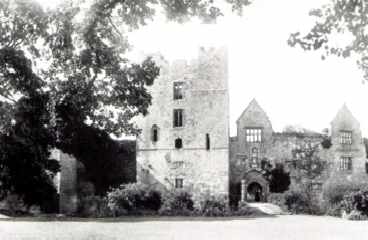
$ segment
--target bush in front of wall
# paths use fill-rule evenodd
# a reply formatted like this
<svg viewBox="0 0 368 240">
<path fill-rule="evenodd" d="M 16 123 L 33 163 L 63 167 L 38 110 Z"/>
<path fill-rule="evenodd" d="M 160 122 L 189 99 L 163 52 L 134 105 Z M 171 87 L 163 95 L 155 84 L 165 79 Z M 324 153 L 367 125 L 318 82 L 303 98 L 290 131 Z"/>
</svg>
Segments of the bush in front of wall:
<svg viewBox="0 0 368 240">
<path fill-rule="evenodd" d="M 323 197 L 327 203 L 328 204 L 332 205 L 339 204 L 344 200 L 344 196 L 355 191 L 359 190 L 361 187 L 361 183 L 356 182 L 344 181 L 332 179 L 323 185 Z"/>
<path fill-rule="evenodd" d="M 108 205 L 109 209 L 114 213 L 114 216 L 131 215 L 151 215 L 156 213 L 160 208 L 162 204 L 162 196 L 160 192 L 143 184 L 134 183 L 130 184 L 123 184 L 118 187 L 113 189 L 107 193 L 107 197 Z"/>
<path fill-rule="evenodd" d="M 78 209 L 78 216 L 83 217 L 111 217 L 113 216 L 113 212 L 109 209 L 108 204 L 107 198 L 105 197 L 100 196 L 96 195 L 87 195 L 89 196 L 84 196 L 79 200 Z"/>
<path fill-rule="evenodd" d="M 292 213 L 293 214 L 309 214 L 310 212 L 310 202 L 307 195 L 304 191 L 297 189 L 292 189 L 285 192 L 285 204 L 287 207 L 288 211 Z"/>
<path fill-rule="evenodd" d="M 342 202 L 342 208 L 345 213 L 349 215 L 349 214 L 354 213 L 351 215 L 357 215 L 357 211 L 358 212 L 362 215 L 368 216 L 368 188 L 363 188 L 365 189 L 360 190 L 347 194 L 344 196 L 344 200 Z"/>
<path fill-rule="evenodd" d="M 207 216 L 216 217 L 227 216 L 231 215 L 227 199 L 224 197 L 206 196 L 202 202 L 201 200 L 200 207 L 198 214 L 202 216 Z"/>
<path fill-rule="evenodd" d="M 329 216 L 340 217 L 342 216 L 342 204 L 340 203 L 336 203 L 338 204 L 327 204 L 327 206 L 325 206 L 325 214 Z"/>
<path fill-rule="evenodd" d="M 177 190 L 175 189 L 170 191 L 165 194 L 163 199 L 163 203 L 159 211 L 158 211 L 160 215 L 165 216 L 190 216 L 194 214 L 194 202 L 192 199 L 192 195 L 186 191 L 184 190 Z"/>
</svg>

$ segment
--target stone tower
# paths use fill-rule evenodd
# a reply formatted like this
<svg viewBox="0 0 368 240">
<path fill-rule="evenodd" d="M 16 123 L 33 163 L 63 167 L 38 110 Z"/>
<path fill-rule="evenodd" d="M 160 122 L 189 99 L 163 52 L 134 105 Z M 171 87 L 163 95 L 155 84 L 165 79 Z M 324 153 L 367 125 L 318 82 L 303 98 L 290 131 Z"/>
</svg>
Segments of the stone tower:
<svg viewBox="0 0 368 240">
<path fill-rule="evenodd" d="M 149 90 L 153 98 L 152 105 L 147 116 L 138 120 L 138 125 L 143 131 L 137 139 L 137 181 L 162 189 L 183 188 L 191 193 L 196 203 L 205 195 L 228 196 L 229 160 L 229 125 L 227 75 L 228 77 L 227 54 L 226 48 L 210 49 L 200 48 L 198 59 L 192 60 L 189 64 L 185 61 L 177 61 L 171 64 L 162 64 L 160 76 Z"/>
</svg>

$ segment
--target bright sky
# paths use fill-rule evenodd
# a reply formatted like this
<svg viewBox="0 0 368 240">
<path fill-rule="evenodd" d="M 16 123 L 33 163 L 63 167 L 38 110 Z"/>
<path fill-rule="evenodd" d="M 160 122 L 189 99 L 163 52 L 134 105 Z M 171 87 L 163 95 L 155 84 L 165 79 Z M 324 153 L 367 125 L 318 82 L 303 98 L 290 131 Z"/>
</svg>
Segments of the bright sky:
<svg viewBox="0 0 368 240">
<path fill-rule="evenodd" d="M 197 22 L 193 22 L 182 25 L 166 22 L 160 19 L 137 31 L 129 33 L 129 41 L 134 47 L 134 55 L 138 56 L 151 53 L 160 52 L 169 60 L 196 57 L 198 46 L 213 46 L 228 45 L 229 54 L 230 127 L 230 132 L 232 136 L 236 134 L 236 128 L 235 121 L 254 97 L 269 115 L 275 131 L 281 131 L 285 125 L 294 124 L 317 131 L 330 126 L 330 122 L 344 102 L 360 122 L 364 137 L 368 135 L 368 112 L 366 108 L 368 101 L 368 83 L 362 84 L 362 75 L 352 59 L 327 58 L 324 62 L 320 59 L 320 54 L 312 52 L 305 52 L 299 48 L 291 48 L 286 44 L 290 33 L 300 30 L 307 30 L 313 25 L 313 19 L 307 15 L 309 10 L 329 1 L 327 0 L 254 0 L 253 4 L 247 7 L 243 17 L 229 15 L 219 20 L 217 25 L 203 25 Z M 39 0 L 50 6 L 53 4 L 52 0 Z"/>
</svg>

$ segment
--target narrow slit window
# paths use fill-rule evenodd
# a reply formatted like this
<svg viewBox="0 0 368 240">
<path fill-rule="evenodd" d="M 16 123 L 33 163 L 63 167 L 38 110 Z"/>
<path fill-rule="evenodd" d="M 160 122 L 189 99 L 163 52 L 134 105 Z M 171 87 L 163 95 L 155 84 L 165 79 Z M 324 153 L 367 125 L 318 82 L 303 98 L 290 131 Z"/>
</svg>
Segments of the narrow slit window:
<svg viewBox="0 0 368 240">
<path fill-rule="evenodd" d="M 173 125 L 175 127 L 183 127 L 183 109 L 174 109 L 173 116 L 174 114 Z"/>
<path fill-rule="evenodd" d="M 206 150 L 210 150 L 210 137 L 208 133 L 206 135 Z"/>
<path fill-rule="evenodd" d="M 157 142 L 159 138 L 159 130 L 156 124 L 155 123 L 152 127 L 151 133 L 152 137 L 152 141 L 155 142 Z"/>
</svg>

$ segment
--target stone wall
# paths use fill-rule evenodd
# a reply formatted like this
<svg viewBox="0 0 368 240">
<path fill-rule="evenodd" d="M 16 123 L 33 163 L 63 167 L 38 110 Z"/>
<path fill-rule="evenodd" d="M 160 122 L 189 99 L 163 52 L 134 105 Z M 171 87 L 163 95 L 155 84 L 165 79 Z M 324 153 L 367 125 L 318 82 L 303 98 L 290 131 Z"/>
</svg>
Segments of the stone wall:
<svg viewBox="0 0 368 240">
<path fill-rule="evenodd" d="M 137 181 L 155 185 L 160 188 L 169 189 L 173 188 L 176 177 L 183 179 L 183 187 L 192 193 L 198 202 L 202 194 L 206 192 L 213 195 L 228 195 L 229 163 L 228 159 L 229 155 L 228 110 L 227 69 L 227 51 L 223 48 L 217 49 L 200 49 L 198 58 L 188 63 L 184 61 L 177 61 L 170 65 L 162 64 L 160 76 L 149 90 L 153 98 L 153 102 L 146 117 L 137 119 L 138 126 L 142 128 L 142 132 L 137 141 Z M 183 127 L 173 127 L 173 109 L 184 109 L 184 122 Z M 184 83 L 184 99 L 173 100 L 173 85 L 176 80 Z M 158 142 L 152 141 L 152 128 L 155 124 L 158 130 Z M 174 142 L 178 138 L 182 139 L 183 149 L 176 149 Z M 210 149 L 206 150 L 206 134 L 209 134 L 210 144 Z"/>
<path fill-rule="evenodd" d="M 347 181 L 354 180 L 368 180 L 366 170 L 366 151 L 360 128 L 360 124 L 354 117 L 348 108 L 344 105 L 339 111 L 336 116 L 331 123 L 331 139 L 332 145 L 331 149 L 333 156 L 331 164 L 331 168 L 333 177 L 345 178 Z M 342 156 L 352 157 L 352 171 L 342 171 L 339 167 L 341 158 Z M 341 131 L 350 131 L 352 134 L 352 144 L 340 144 Z"/>
<path fill-rule="evenodd" d="M 59 212 L 63 214 L 68 214 L 66 215 L 74 214 L 77 210 L 78 203 L 77 182 L 77 160 L 72 156 L 64 153 L 58 150 L 53 152 L 52 157 L 60 161 L 59 162 L 61 167 L 60 171 L 59 186 L 58 185 L 59 191 Z"/>
<path fill-rule="evenodd" d="M 300 179 L 300 175 L 297 169 L 292 168 L 291 160 L 301 159 L 293 153 L 293 149 L 302 149 L 309 146 L 318 146 L 315 156 L 328 163 L 327 168 L 318 180 L 321 183 L 334 179 L 339 180 L 345 179 L 347 181 L 368 181 L 368 176 L 366 170 L 366 152 L 359 124 L 345 105 L 340 110 L 332 122 L 330 135 L 332 146 L 326 150 L 321 143 L 325 140 L 327 136 L 322 134 L 308 131 L 304 132 L 289 132 L 277 133 L 273 132 L 270 120 L 266 114 L 255 100 L 253 100 L 241 115 L 237 121 L 237 136 L 230 139 L 230 180 L 232 185 L 235 186 L 230 194 L 240 194 L 239 188 L 241 180 L 246 179 L 248 173 L 251 169 L 248 164 L 251 154 L 251 148 L 260 148 L 259 158 L 267 160 L 274 166 L 278 163 L 282 163 L 290 173 L 292 178 L 292 184 L 296 183 L 296 179 Z M 254 143 L 250 143 L 246 141 L 245 129 L 254 127 L 263 129 L 263 133 L 262 138 L 262 142 Z M 340 160 L 342 156 L 348 156 L 352 158 L 352 170 L 346 171 L 339 168 L 340 164 Z M 340 144 L 341 130 L 352 132 L 352 144 Z"/>
</svg>

